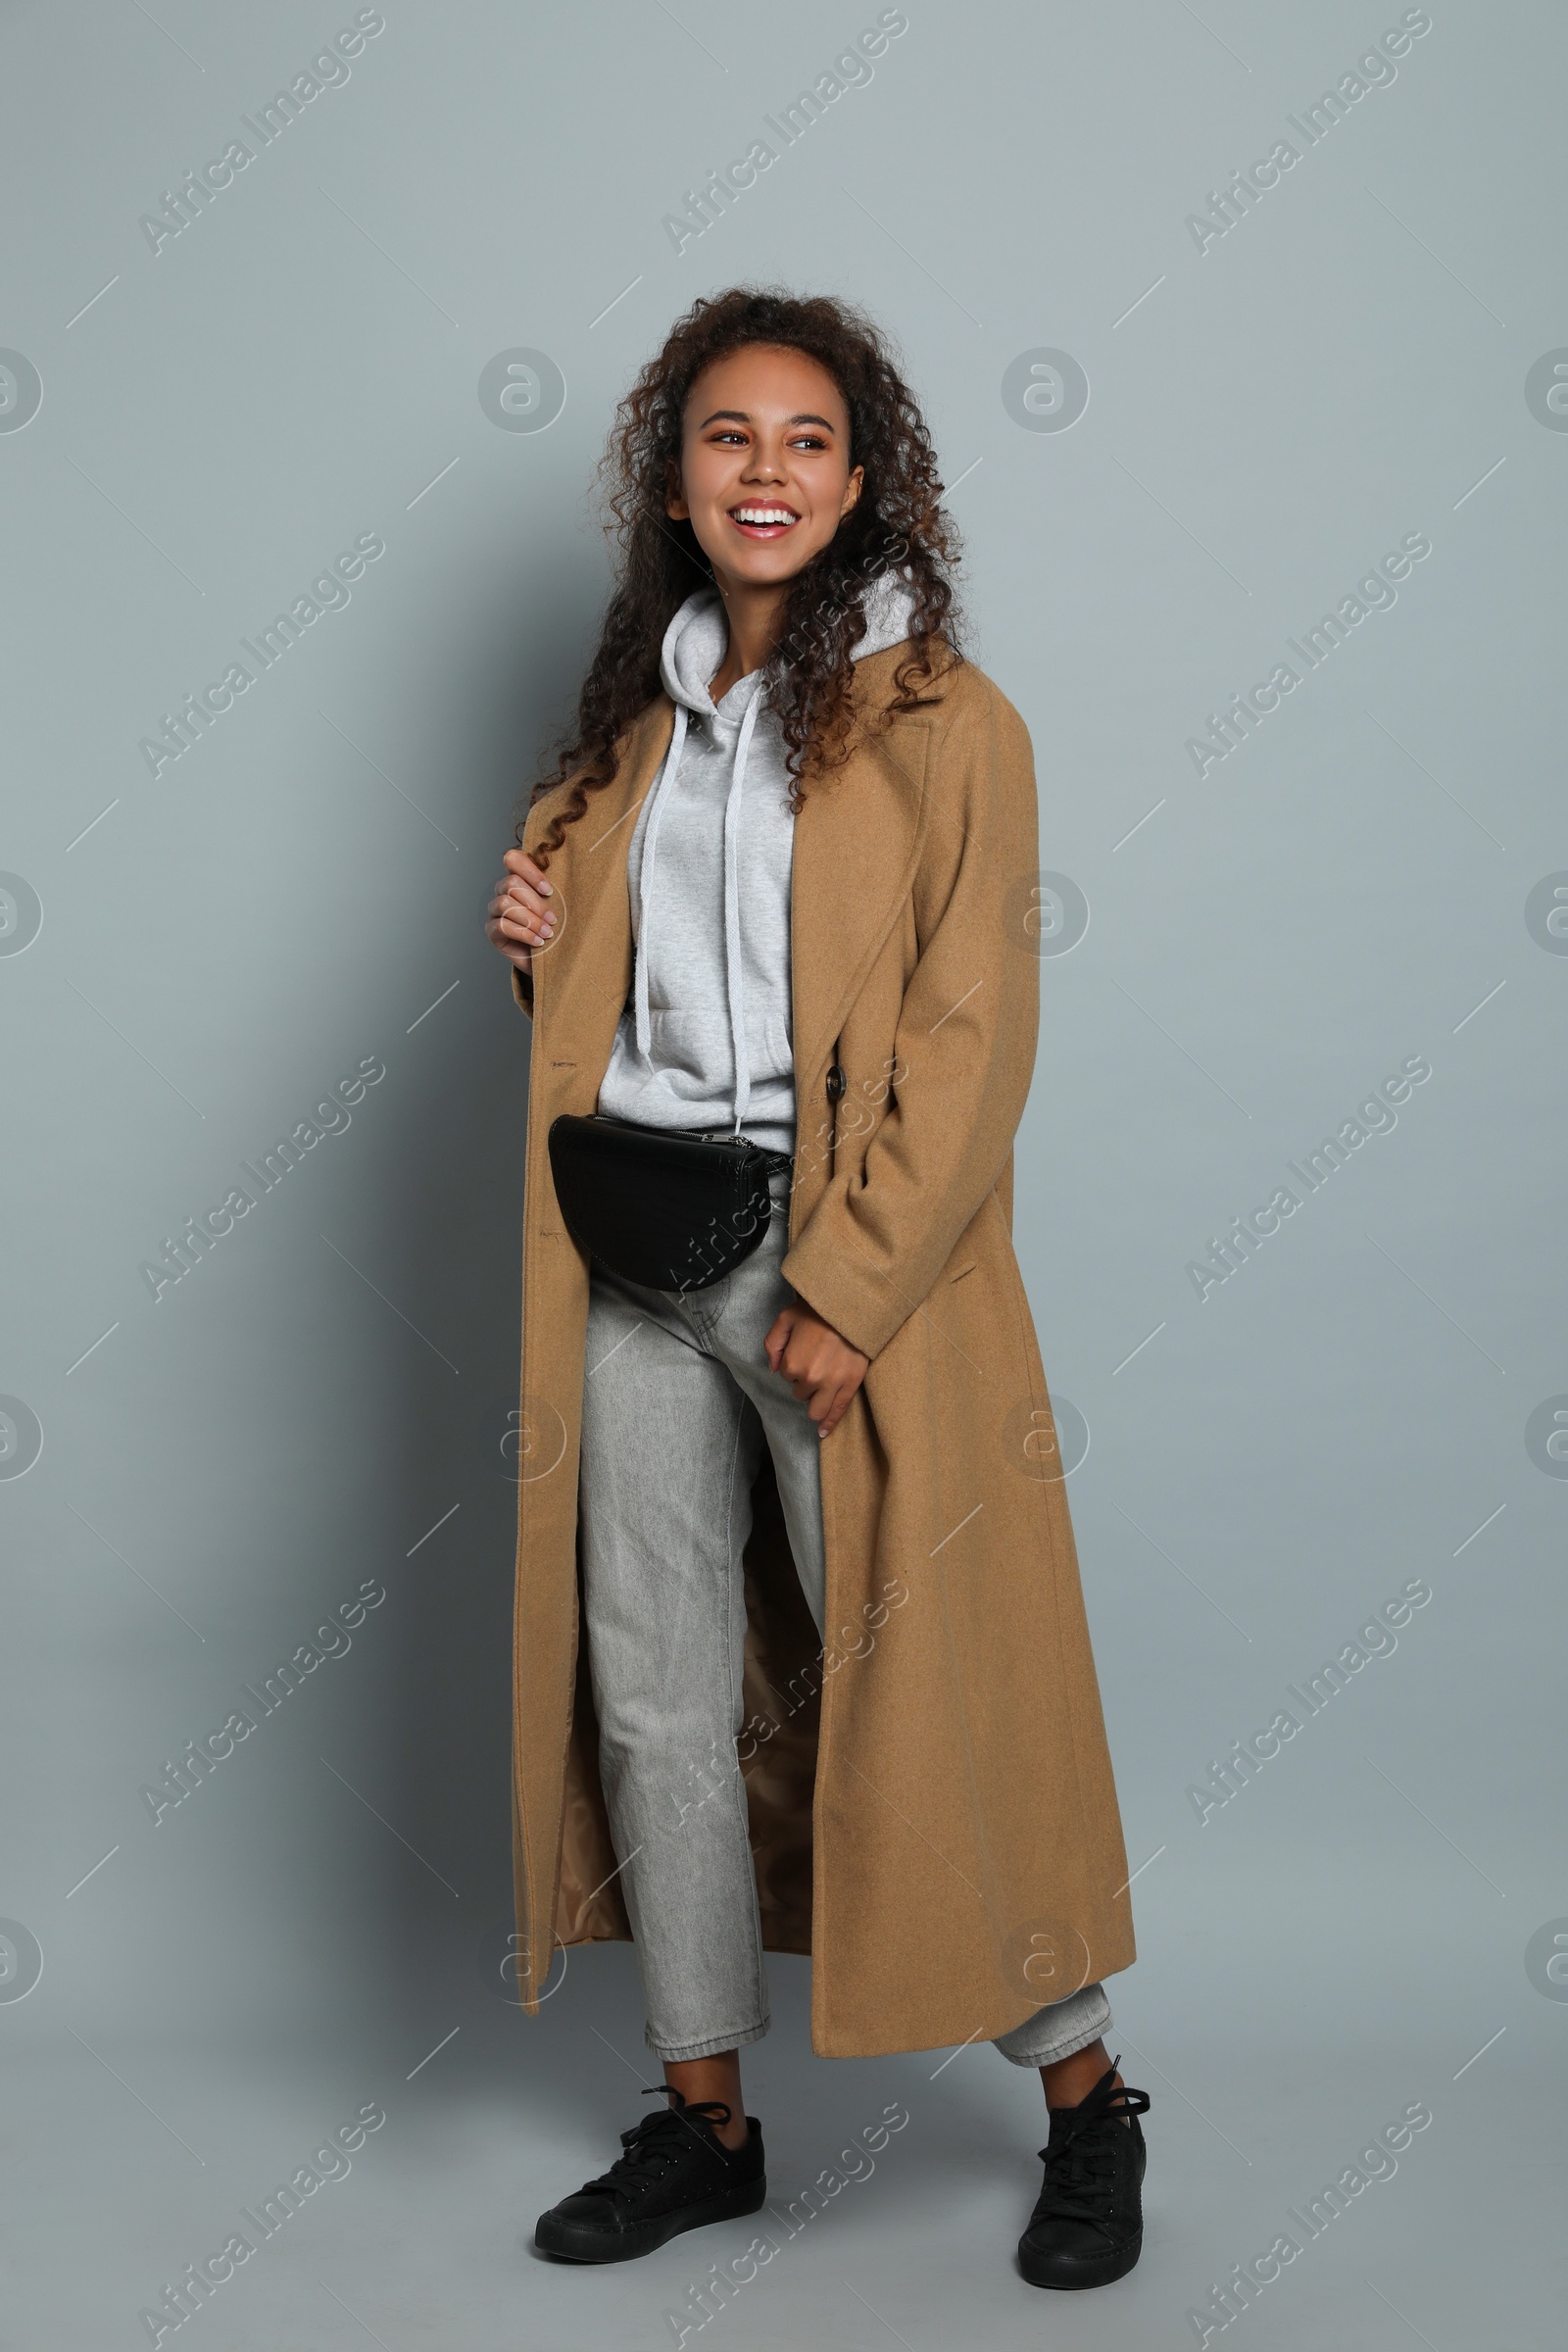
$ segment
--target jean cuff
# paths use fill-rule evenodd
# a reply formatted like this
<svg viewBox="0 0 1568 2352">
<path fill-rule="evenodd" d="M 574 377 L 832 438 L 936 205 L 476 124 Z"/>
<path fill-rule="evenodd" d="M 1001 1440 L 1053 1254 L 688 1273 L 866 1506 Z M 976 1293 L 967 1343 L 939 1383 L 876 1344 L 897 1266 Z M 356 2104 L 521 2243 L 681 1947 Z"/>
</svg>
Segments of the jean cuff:
<svg viewBox="0 0 1568 2352">
<path fill-rule="evenodd" d="M 760 2022 L 692 2043 L 663 2047 L 656 2040 L 650 2029 L 645 2029 L 645 2045 L 663 2062 L 677 2063 L 708 2057 L 752 2043 L 763 2037 L 770 2031 L 770 2018 L 764 2017 Z"/>
<path fill-rule="evenodd" d="M 1004 2035 L 996 2037 L 994 2044 L 1007 2060 L 1020 2066 L 1034 2068 L 1054 2064 L 1093 2044 L 1113 2023 L 1108 1999 L 1102 1984 L 1094 1984 L 1061 2001 L 1048 2005 Z"/>
</svg>

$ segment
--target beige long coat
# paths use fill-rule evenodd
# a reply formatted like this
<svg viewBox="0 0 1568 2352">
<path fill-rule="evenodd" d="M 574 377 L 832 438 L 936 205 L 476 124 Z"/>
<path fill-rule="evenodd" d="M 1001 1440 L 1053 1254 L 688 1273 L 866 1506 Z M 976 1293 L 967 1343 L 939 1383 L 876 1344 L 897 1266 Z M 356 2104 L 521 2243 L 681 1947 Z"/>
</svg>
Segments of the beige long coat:
<svg viewBox="0 0 1568 2352">
<path fill-rule="evenodd" d="M 937 706 L 882 724 L 898 648 L 856 665 L 858 735 L 848 765 L 809 785 L 795 828 L 792 904 L 793 1039 L 799 1144 L 783 1274 L 799 1296 L 871 1359 L 863 1384 L 821 1451 L 828 1640 L 819 1643 L 796 1580 L 766 1448 L 753 1494 L 743 1759 L 766 1946 L 812 1954 L 812 2047 L 834 2057 L 947 2046 L 1011 2030 L 1040 2006 L 1134 1961 L 1126 1860 L 1047 1386 L 1011 1239 L 1012 1143 L 1031 1084 L 1039 1015 L 1037 801 L 1029 737 L 1019 716 L 981 670 L 958 664 L 941 681 Z M 519 1499 L 514 1630 L 514 1850 L 521 2000 L 533 2011 L 562 1946 L 630 1936 L 600 1788 L 575 1558 L 588 1263 L 564 1228 L 552 1184 L 546 1135 L 560 1113 L 592 1113 L 632 976 L 627 843 L 672 733 L 673 706 L 662 696 L 630 730 L 616 780 L 591 797 L 551 861 L 559 932 L 514 992 L 533 1019 L 525 1170 Z M 570 788 L 562 784 L 530 809 L 522 846 L 531 851 Z"/>
</svg>

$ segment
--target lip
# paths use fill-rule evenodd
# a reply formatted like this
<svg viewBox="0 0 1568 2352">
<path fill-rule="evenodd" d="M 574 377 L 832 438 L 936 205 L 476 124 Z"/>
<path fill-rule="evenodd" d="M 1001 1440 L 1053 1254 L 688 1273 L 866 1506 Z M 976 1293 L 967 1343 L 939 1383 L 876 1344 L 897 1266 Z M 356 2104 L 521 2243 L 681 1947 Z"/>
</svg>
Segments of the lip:
<svg viewBox="0 0 1568 2352">
<path fill-rule="evenodd" d="M 782 501 L 756 499 L 741 502 L 735 509 L 727 510 L 728 520 L 745 537 L 760 542 L 779 539 L 800 523 L 799 514 Z M 773 511 L 786 513 L 792 517 L 789 521 L 760 523 L 740 520 L 742 510 Z"/>
</svg>

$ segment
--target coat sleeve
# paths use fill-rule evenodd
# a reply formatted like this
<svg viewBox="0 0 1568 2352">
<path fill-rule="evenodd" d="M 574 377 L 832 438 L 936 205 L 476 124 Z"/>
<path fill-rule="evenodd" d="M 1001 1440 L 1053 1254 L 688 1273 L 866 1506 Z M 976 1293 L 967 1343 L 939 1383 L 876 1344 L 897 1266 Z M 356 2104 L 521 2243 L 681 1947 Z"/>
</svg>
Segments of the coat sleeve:
<svg viewBox="0 0 1568 2352">
<path fill-rule="evenodd" d="M 534 1010 L 533 977 L 512 966 L 512 988 L 514 1001 L 532 1019 Z M 536 803 L 528 810 L 523 827 L 523 847 L 531 854 L 549 820 L 538 813 L 541 804 Z"/>
<path fill-rule="evenodd" d="M 913 891 L 918 948 L 898 1016 L 891 1085 L 862 1162 L 837 1171 L 781 1266 L 785 1281 L 862 1353 L 874 1358 L 925 1298 L 958 1241 L 1003 1173 L 1029 1094 L 1038 1035 L 1040 965 L 1025 920 L 1038 871 L 1038 806 L 1030 741 L 1022 720 L 988 680 L 985 701 L 957 711 L 932 753 L 929 816 Z M 847 1100 L 869 1074 L 850 1070 Z"/>
</svg>

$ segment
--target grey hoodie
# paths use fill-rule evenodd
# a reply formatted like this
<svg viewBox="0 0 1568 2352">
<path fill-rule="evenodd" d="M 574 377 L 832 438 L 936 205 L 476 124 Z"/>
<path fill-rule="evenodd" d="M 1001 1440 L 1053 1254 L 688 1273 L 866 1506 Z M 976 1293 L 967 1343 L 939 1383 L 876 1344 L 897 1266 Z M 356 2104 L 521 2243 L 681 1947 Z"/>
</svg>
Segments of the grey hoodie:
<svg viewBox="0 0 1568 2352">
<path fill-rule="evenodd" d="M 662 642 L 662 680 L 676 709 L 670 748 L 639 813 L 626 858 L 635 953 L 634 989 L 621 1017 L 597 1102 L 600 1112 L 651 1126 L 704 1133 L 740 1132 L 771 1150 L 793 1152 L 796 1127 L 790 950 L 790 913 L 794 825 L 781 726 L 760 693 L 762 671 L 750 672 L 714 706 L 707 687 L 726 655 L 728 624 L 716 588 L 696 593 L 675 612 Z M 905 581 L 891 572 L 874 581 L 865 598 L 867 632 L 855 652 L 857 661 L 906 639 L 914 600 Z"/>
</svg>

